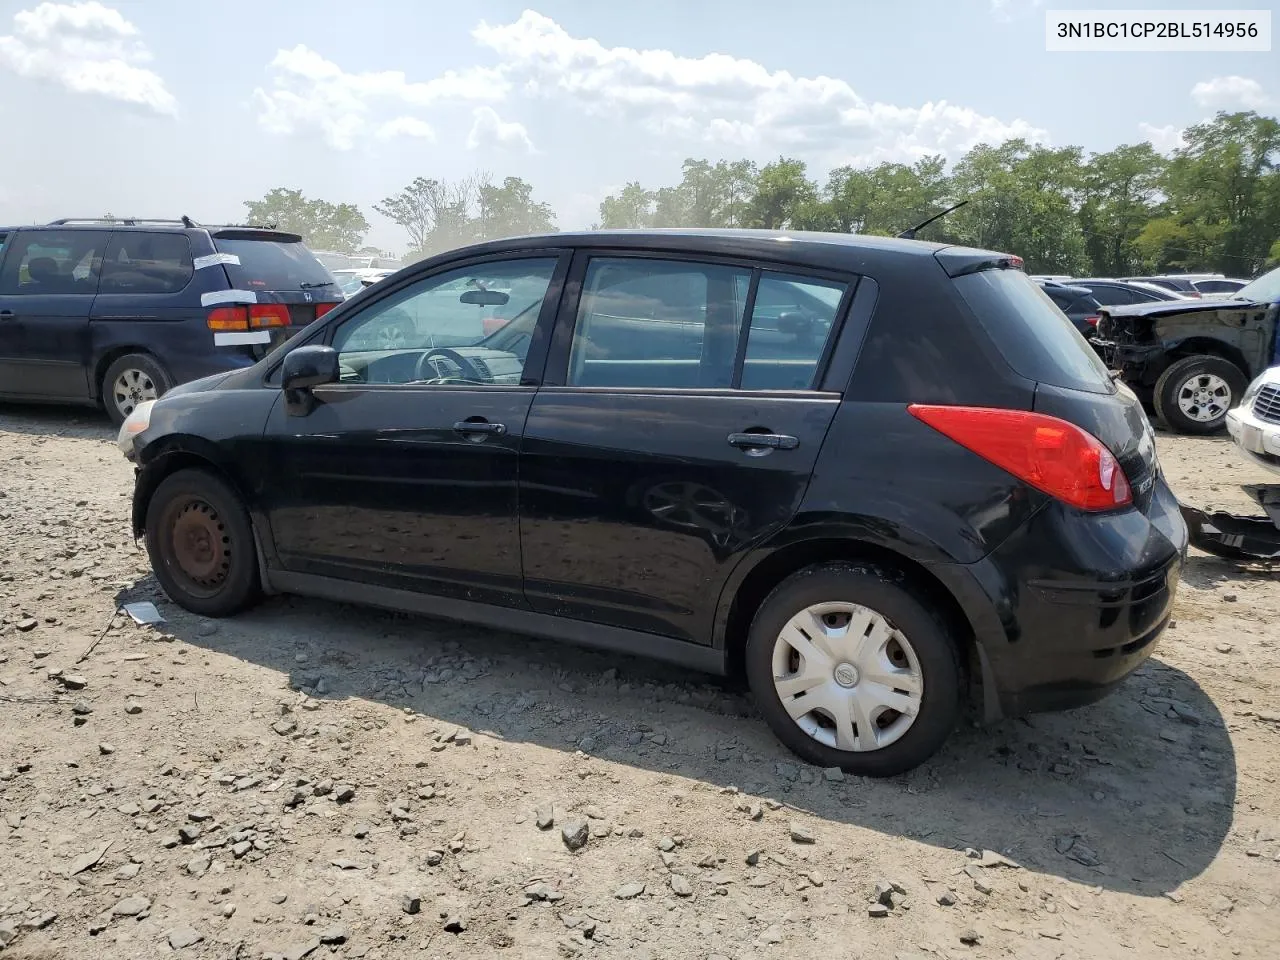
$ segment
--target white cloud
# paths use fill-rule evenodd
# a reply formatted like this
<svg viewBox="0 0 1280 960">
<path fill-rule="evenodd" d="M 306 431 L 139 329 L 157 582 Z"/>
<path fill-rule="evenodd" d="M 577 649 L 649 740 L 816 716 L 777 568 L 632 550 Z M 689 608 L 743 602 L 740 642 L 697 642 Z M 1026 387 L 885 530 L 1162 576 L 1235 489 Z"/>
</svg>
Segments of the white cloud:
<svg viewBox="0 0 1280 960">
<path fill-rule="evenodd" d="M 1006 22 L 1013 20 L 1016 15 L 1025 14 L 1043 6 L 1044 0 L 989 0 L 991 13 L 996 20 Z"/>
<path fill-rule="evenodd" d="M 874 162 L 884 159 L 909 161 L 936 151 L 956 156 L 980 142 L 999 142 L 1015 136 L 1044 141 L 1046 132 L 1020 119 L 1008 122 L 944 101 L 908 107 L 865 101 L 846 81 L 825 76 L 800 77 L 783 70 L 773 71 L 753 61 L 721 54 L 687 57 L 668 51 L 605 46 L 595 39 L 574 37 L 551 19 L 526 10 L 518 20 L 501 26 L 482 22 L 472 33 L 477 41 L 500 56 L 502 75 L 518 82 L 524 93 L 574 102 L 590 113 L 637 123 L 654 134 L 707 140 L 737 145 L 820 153 L 840 162 Z"/>
<path fill-rule="evenodd" d="M 15 14 L 13 34 L 0 36 L 0 65 L 23 77 L 56 83 L 75 93 L 94 94 L 148 109 L 160 114 L 176 115 L 177 103 L 160 76 L 142 66 L 152 58 L 136 27 L 118 11 L 93 0 L 89 2 L 64 4 L 46 2 Z"/>
<path fill-rule="evenodd" d="M 503 121 L 492 107 L 484 106 L 475 109 L 473 113 L 473 124 L 467 139 L 468 149 L 503 147 L 518 147 L 530 153 L 535 152 L 532 142 L 525 127 L 521 123 Z"/>
<path fill-rule="evenodd" d="M 1240 76 L 1233 75 L 1214 78 L 1195 84 L 1191 90 L 1191 98 L 1198 106 L 1209 109 L 1242 110 L 1258 110 L 1268 107 L 1271 101 L 1258 81 Z"/>
<path fill-rule="evenodd" d="M 461 72 L 452 70 L 426 81 L 410 81 L 402 71 L 351 73 L 302 44 L 288 50 L 279 50 L 269 65 L 270 87 L 255 89 L 253 97 L 259 108 L 259 122 L 267 131 L 280 134 L 319 133 L 334 149 L 350 150 L 362 136 L 372 131 L 381 136 L 425 136 L 424 130 L 430 129 L 425 122 L 400 114 L 407 108 L 424 109 L 442 102 L 500 100 L 506 95 L 507 83 L 496 69 L 473 68 Z"/>
<path fill-rule="evenodd" d="M 434 141 L 436 137 L 434 129 L 424 121 L 410 116 L 401 116 L 382 124 L 376 132 L 376 136 L 381 139 L 391 139 L 401 136 L 415 137 Z"/>
<path fill-rule="evenodd" d="M 1141 136 L 1145 141 L 1149 141 L 1158 152 L 1165 154 L 1169 154 L 1180 147 L 1184 146 L 1183 129 L 1174 124 L 1162 126 L 1157 126 L 1144 122 L 1139 122 L 1138 127 Z"/>
</svg>

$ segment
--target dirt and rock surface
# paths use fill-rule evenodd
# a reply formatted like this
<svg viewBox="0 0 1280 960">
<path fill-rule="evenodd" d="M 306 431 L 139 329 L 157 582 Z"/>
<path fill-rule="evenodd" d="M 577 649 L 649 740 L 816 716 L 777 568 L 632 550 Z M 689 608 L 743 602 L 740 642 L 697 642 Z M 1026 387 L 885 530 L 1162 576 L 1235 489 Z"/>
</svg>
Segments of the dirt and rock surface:
<svg viewBox="0 0 1280 960">
<path fill-rule="evenodd" d="M 1275 957 L 1280 935 L 1280 594 L 1276 575 L 1194 555 L 1184 574 L 1175 622 L 1146 666 L 1109 699 L 1088 709 L 960 730 L 941 755 L 909 776 L 872 782 L 804 766 L 778 746 L 741 692 L 666 667 L 453 624 L 283 597 L 233 621 L 202 621 L 165 601 L 127 527 L 131 473 L 102 422 L 87 412 L 0 408 L 0 943 L 5 957 L 60 958 L 464 957 L 740 958 L 806 955 L 891 958 Z M 1238 483 L 1262 479 L 1224 440 L 1160 437 L 1161 457 L 1177 493 L 1191 503 L 1248 507 Z M 155 600 L 167 621 L 140 627 L 115 609 L 129 600 Z"/>
</svg>

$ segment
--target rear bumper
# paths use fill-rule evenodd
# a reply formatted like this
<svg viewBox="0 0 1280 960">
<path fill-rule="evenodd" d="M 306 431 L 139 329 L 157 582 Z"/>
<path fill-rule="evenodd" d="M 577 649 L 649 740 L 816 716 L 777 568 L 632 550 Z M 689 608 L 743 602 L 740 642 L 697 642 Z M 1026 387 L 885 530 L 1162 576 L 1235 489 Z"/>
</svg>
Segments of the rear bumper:
<svg viewBox="0 0 1280 960">
<path fill-rule="evenodd" d="M 1102 698 L 1150 657 L 1170 619 L 1187 545 L 1187 530 L 1175 498 L 1160 479 L 1147 514 L 1134 510 L 1094 516 L 1051 503 L 991 554 L 973 565 L 952 565 L 937 571 L 960 601 L 975 629 L 988 719 L 1084 705 Z"/>
</svg>

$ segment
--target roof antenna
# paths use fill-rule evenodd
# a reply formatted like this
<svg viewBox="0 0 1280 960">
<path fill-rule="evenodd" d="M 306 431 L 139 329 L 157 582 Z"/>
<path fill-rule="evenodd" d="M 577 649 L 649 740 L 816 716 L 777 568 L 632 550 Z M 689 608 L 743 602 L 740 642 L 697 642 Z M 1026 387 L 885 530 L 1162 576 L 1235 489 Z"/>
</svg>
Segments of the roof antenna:
<svg viewBox="0 0 1280 960">
<path fill-rule="evenodd" d="M 959 202 L 935 215 L 912 227 L 897 234 L 897 238 L 904 239 L 915 239 L 918 231 L 955 210 L 969 203 L 967 199 Z"/>
<path fill-rule="evenodd" d="M 188 216 L 184 214 L 181 218 L 181 222 L 185 228 L 193 228 L 197 226 L 193 220 Z"/>
</svg>

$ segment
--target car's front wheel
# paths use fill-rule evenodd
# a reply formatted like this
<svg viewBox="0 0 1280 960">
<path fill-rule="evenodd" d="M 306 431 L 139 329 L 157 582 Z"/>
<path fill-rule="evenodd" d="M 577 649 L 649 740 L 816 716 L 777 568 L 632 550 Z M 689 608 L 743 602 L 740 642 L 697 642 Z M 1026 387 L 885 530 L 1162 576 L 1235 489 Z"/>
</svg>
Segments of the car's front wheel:
<svg viewBox="0 0 1280 960">
<path fill-rule="evenodd" d="M 1158 378 L 1154 391 L 1154 405 L 1158 416 L 1176 433 L 1200 435 L 1216 432 L 1224 427 L 1227 410 L 1238 404 L 1247 386 L 1247 377 L 1234 363 L 1215 356 L 1203 355 L 1180 358 L 1169 366 Z"/>
<path fill-rule="evenodd" d="M 258 595 L 258 564 L 250 520 L 237 495 L 222 479 L 202 469 L 184 469 L 171 474 L 160 483 L 149 502 L 146 517 L 146 543 L 153 570 L 168 597 L 185 609 L 204 616 L 220 617 L 231 615 L 251 605 Z"/>
<path fill-rule="evenodd" d="M 936 752 L 954 729 L 960 713 L 962 681 L 959 647 L 944 622 L 898 573 L 867 564 L 825 564 L 804 569 L 780 584 L 763 603 L 752 622 L 746 648 L 746 673 L 753 692 L 770 728 L 788 748 L 808 762 L 866 776 L 891 776 L 913 769 Z"/>
</svg>

